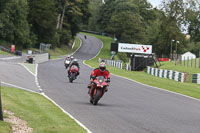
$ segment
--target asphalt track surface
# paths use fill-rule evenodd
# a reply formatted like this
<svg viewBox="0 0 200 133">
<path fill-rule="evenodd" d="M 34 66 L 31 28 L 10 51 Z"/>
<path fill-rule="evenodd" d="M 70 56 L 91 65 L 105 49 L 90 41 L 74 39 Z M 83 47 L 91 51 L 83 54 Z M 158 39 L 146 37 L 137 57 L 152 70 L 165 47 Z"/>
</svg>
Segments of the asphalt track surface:
<svg viewBox="0 0 200 133">
<path fill-rule="evenodd" d="M 45 94 L 55 101 L 59 105 L 82 123 L 94 133 L 166 133 L 200 133 L 200 101 L 165 91 L 137 83 L 126 79 L 111 75 L 111 83 L 108 91 L 99 102 L 97 106 L 94 106 L 89 103 L 89 98 L 87 86 L 89 82 L 89 75 L 93 69 L 90 68 L 82 63 L 85 60 L 91 58 L 97 54 L 101 47 L 101 43 L 98 39 L 88 36 L 86 40 L 82 35 L 79 35 L 83 43 L 81 48 L 73 56 L 78 59 L 80 63 L 80 75 L 73 83 L 69 83 L 66 70 L 64 67 L 64 60 L 56 60 L 40 64 L 38 69 L 39 83 Z"/>
<path fill-rule="evenodd" d="M 22 62 L 23 59 L 19 56 L 14 56 L 0 55 L 0 81 L 10 84 L 15 85 L 15 86 L 27 89 L 37 92 L 39 92 L 39 90 L 35 82 L 35 77 L 29 72 L 21 65 L 20 66 L 19 62 Z M 4 86 L 6 85 L 4 84 L 3 84 Z M 9 84 L 8 86 L 10 86 Z"/>
</svg>

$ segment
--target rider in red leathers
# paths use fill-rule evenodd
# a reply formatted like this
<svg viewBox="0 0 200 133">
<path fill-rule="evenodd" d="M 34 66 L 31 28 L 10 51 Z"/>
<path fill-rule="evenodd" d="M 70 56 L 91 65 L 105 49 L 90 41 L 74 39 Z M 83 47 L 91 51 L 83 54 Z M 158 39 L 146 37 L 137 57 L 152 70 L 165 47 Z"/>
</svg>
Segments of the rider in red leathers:
<svg viewBox="0 0 200 133">
<path fill-rule="evenodd" d="M 90 75 L 90 80 L 92 81 L 98 76 L 104 76 L 104 77 L 106 80 L 106 82 L 110 82 L 110 76 L 109 72 L 106 68 L 106 66 L 105 62 L 101 62 L 99 65 L 99 68 L 94 69 L 92 73 Z M 91 82 L 88 86 L 90 92 L 91 84 Z M 107 86 L 105 90 L 106 91 L 108 91 Z"/>
</svg>

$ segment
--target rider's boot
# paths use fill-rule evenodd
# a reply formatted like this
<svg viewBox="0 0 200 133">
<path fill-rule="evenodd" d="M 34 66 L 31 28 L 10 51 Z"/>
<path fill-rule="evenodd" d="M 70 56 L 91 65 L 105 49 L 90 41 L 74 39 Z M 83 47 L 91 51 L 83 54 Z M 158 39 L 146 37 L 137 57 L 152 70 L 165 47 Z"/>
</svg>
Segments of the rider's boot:
<svg viewBox="0 0 200 133">
<path fill-rule="evenodd" d="M 106 93 L 108 91 L 108 87 L 106 87 L 105 90 Z"/>
<path fill-rule="evenodd" d="M 89 89 L 88 92 L 89 95 L 90 93 L 91 85 L 89 84 L 87 88 Z"/>
</svg>

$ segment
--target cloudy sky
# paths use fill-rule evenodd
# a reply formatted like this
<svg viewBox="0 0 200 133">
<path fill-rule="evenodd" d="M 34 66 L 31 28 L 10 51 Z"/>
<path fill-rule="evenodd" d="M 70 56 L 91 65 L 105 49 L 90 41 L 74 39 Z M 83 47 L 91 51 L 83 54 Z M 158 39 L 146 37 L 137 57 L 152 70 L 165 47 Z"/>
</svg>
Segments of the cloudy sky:
<svg viewBox="0 0 200 133">
<path fill-rule="evenodd" d="M 154 7 L 159 6 L 157 5 L 161 4 L 161 1 L 163 0 L 148 0 L 153 6 Z"/>
</svg>

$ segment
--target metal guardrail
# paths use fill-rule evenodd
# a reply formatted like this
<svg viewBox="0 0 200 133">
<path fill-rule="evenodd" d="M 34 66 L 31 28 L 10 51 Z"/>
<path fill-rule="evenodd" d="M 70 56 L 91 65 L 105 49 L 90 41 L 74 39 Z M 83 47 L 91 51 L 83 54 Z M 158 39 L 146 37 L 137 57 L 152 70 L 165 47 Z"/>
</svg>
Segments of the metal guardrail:
<svg viewBox="0 0 200 133">
<path fill-rule="evenodd" d="M 92 31 L 86 30 L 81 30 L 82 32 L 91 33 L 93 34 L 106 36 L 113 37 L 113 35 L 107 33 L 101 32 Z"/>
</svg>

